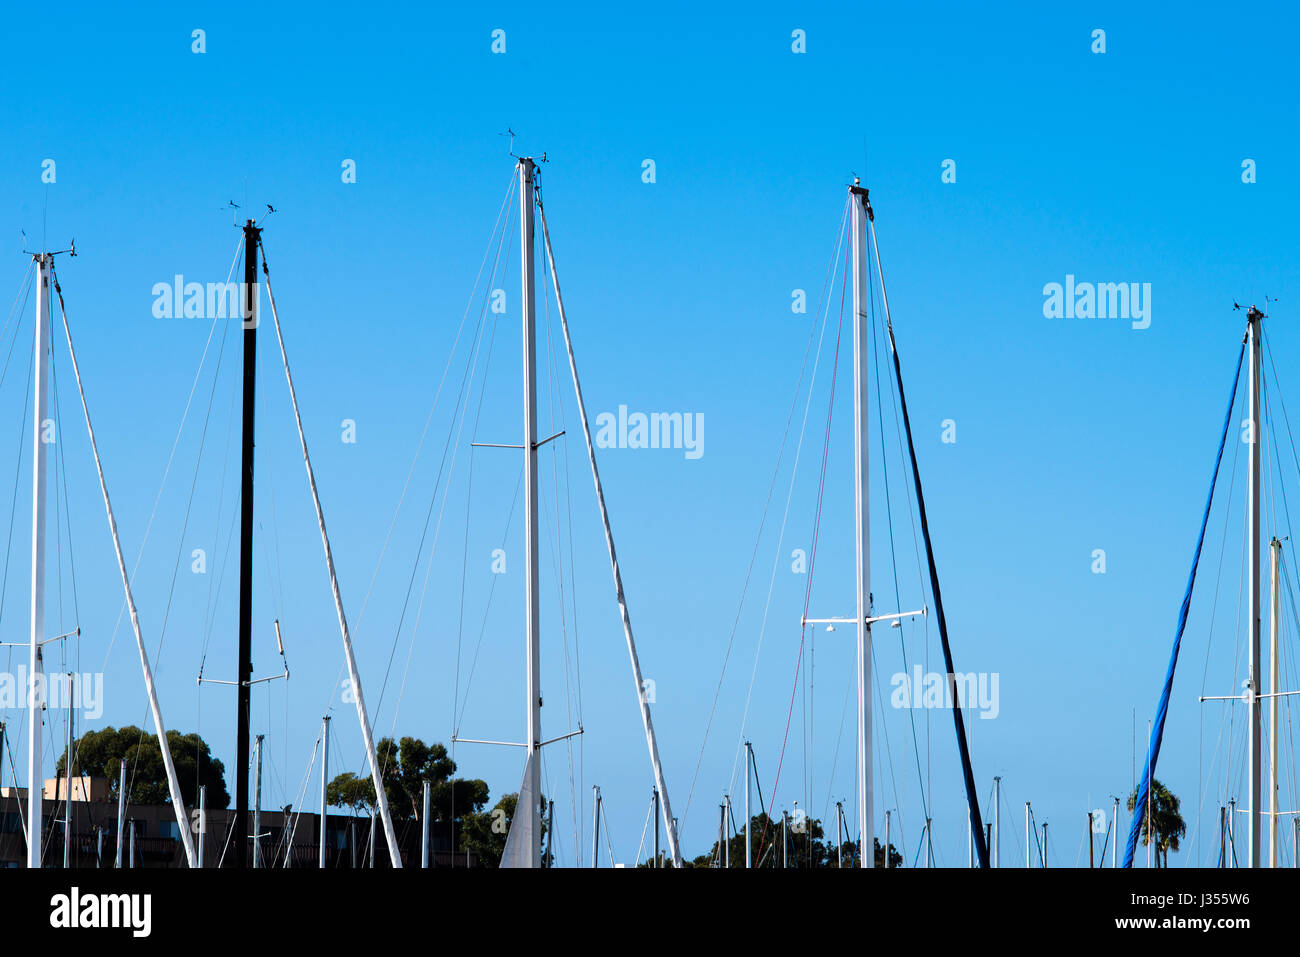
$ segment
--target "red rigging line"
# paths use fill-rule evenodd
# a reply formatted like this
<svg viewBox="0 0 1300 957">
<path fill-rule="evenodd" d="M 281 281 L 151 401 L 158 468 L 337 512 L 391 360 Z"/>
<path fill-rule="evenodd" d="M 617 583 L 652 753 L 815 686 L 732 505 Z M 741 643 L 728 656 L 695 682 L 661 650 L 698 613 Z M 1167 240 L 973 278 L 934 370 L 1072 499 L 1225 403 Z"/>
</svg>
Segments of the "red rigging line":
<svg viewBox="0 0 1300 957">
<path fill-rule="evenodd" d="M 837 377 L 838 362 L 842 337 L 844 306 L 846 301 L 848 244 L 845 244 L 846 265 L 842 282 L 841 302 L 832 370 L 827 419 L 812 542 L 810 550 L 808 575 L 802 619 L 806 619 L 809 608 L 823 505 Z M 797 691 L 807 629 L 805 625 L 801 630 L 798 656 L 795 669 L 791 696 L 779 759 L 771 793 L 775 797 L 784 759 Z M 771 815 L 765 814 L 764 827 L 761 834 L 756 857 L 760 862 Z"/>
</svg>

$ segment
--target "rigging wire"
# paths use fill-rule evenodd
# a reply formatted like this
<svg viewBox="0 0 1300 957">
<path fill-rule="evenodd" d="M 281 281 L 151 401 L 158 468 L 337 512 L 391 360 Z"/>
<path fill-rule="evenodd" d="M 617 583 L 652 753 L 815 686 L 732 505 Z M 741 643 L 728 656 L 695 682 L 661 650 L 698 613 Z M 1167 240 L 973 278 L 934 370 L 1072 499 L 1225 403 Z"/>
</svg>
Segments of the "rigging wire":
<svg viewBox="0 0 1300 957">
<path fill-rule="evenodd" d="M 709 734 L 716 711 L 750 581 L 760 545 L 770 503 L 778 478 L 791 423 L 797 406 L 808 358 L 819 324 L 824 335 L 829 309 L 829 302 L 826 295 L 839 261 L 839 250 L 844 237 L 844 224 L 849 207 L 846 199 L 835 245 L 814 316 L 784 430 L 758 531 L 746 575 L 738 608 L 731 629 L 721 671 L 715 692 L 682 817 L 683 828 L 687 818 L 698 779 Z M 793 473 L 787 499 L 771 576 L 759 640 L 759 650 L 766 628 L 766 619 L 777 570 L 781 557 L 780 553 L 794 485 Z M 801 426 L 800 437 L 796 448 L 794 471 L 796 473 L 808 411 L 811 405 L 812 390 L 815 383 L 817 361 L 820 357 L 820 343 L 819 339 L 811 384 Z M 737 757 L 733 762 L 731 785 L 735 784 L 735 769 L 740 745 L 738 741 Z M 743 742 L 745 721 L 743 718 L 739 737 Z M 757 650 L 754 674 L 757 670 Z M 748 696 L 745 710 L 748 715 Z M 751 693 L 754 680 L 751 676 Z"/>
<path fill-rule="evenodd" d="M 799 661 L 801 664 L 804 644 L 807 633 L 806 621 L 810 604 L 817 551 L 819 541 L 825 485 L 828 463 L 838 364 L 843 327 L 843 319 L 848 270 L 846 265 L 843 275 L 840 310 L 831 376 L 831 384 L 817 500 L 814 516 L 813 533 L 809 555 L 808 576 L 803 607 L 799 649 Z M 774 784 L 774 792 L 780 777 L 792 718 L 795 695 L 798 689 L 799 667 L 796 663 L 796 670 Z M 766 819 L 759 843 L 760 859 L 768 828 Z"/>
</svg>

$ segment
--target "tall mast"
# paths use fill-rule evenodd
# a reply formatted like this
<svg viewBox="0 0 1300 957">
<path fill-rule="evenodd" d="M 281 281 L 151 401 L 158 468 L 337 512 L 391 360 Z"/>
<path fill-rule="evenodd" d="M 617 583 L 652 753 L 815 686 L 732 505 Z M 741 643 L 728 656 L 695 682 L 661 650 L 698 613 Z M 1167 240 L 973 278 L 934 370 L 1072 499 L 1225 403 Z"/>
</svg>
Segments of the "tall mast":
<svg viewBox="0 0 1300 957">
<path fill-rule="evenodd" d="M 745 745 L 746 756 L 745 789 L 745 868 L 752 868 L 751 819 L 750 799 L 752 790 L 751 779 L 751 773 L 753 764 L 752 747 L 750 742 L 746 740 Z"/>
<path fill-rule="evenodd" d="M 598 860 L 599 834 L 600 826 L 600 805 L 601 799 L 599 786 L 593 786 L 594 799 L 593 806 L 593 834 L 592 857 L 592 867 L 595 868 L 599 867 Z"/>
<path fill-rule="evenodd" d="M 197 859 L 199 868 L 204 867 L 206 823 L 206 785 L 199 785 L 199 822 L 197 840 Z"/>
<path fill-rule="evenodd" d="M 869 551 L 869 472 L 867 364 L 870 335 L 867 312 L 869 305 L 867 247 L 868 192 L 856 179 L 850 190 L 852 202 L 853 303 L 855 320 L 853 329 L 855 528 L 857 727 L 858 761 L 858 827 L 860 838 L 860 866 L 866 869 L 874 865 L 872 820 L 871 689 L 870 624 L 867 620 L 871 613 Z"/>
<path fill-rule="evenodd" d="M 836 802 L 837 832 L 837 867 L 843 869 L 843 811 L 842 802 Z"/>
<path fill-rule="evenodd" d="M 50 327 L 50 286 L 52 254 L 42 253 L 35 256 L 38 263 L 38 291 L 35 342 L 35 400 L 33 439 L 32 554 L 32 576 L 30 618 L 29 689 L 28 693 L 29 715 L 28 794 L 27 818 L 28 824 L 28 868 L 41 867 L 42 808 L 43 786 L 41 763 L 45 695 L 41 646 L 44 639 L 45 597 L 45 534 L 47 447 L 43 434 L 48 402 L 48 362 Z"/>
<path fill-rule="evenodd" d="M 720 805 L 720 814 L 717 849 L 718 849 L 715 867 L 722 867 L 722 858 L 725 839 L 726 817 L 726 808 L 725 803 Z"/>
<path fill-rule="evenodd" d="M 325 869 L 327 859 L 327 795 L 330 717 L 324 716 L 322 726 L 322 755 L 320 817 L 318 859 L 319 868 Z"/>
<path fill-rule="evenodd" d="M 891 811 L 885 810 L 884 835 L 884 869 L 890 868 L 889 853 L 890 835 Z M 872 853 L 874 867 L 874 847 Z"/>
<path fill-rule="evenodd" d="M 527 766 L 532 798 L 526 812 L 530 816 L 531 868 L 541 867 L 540 810 L 541 788 L 539 752 L 541 744 L 541 710 L 539 644 L 540 610 L 538 493 L 534 265 L 534 160 L 524 157 L 518 161 L 520 195 L 521 237 L 524 416 L 525 564 Z"/>
<path fill-rule="evenodd" d="M 1248 867 L 1258 867 L 1260 863 L 1261 839 L 1261 712 L 1260 685 L 1261 593 L 1259 577 L 1261 552 L 1260 539 L 1260 471 L 1262 438 L 1261 403 L 1260 325 L 1263 315 L 1252 306 L 1248 313 L 1250 437 L 1248 494 L 1249 524 L 1248 586 L 1249 604 L 1248 632 L 1249 636 L 1248 664 L 1249 714 L 1249 753 L 1250 765 L 1248 799 Z"/>
<path fill-rule="evenodd" d="M 430 856 L 430 824 L 429 820 L 431 799 L 430 781 L 427 779 L 423 782 L 422 797 L 421 834 L 421 868 L 428 868 Z"/>
<path fill-rule="evenodd" d="M 70 848 L 72 824 L 72 788 L 73 740 L 73 703 L 76 699 L 75 694 L 76 673 L 68 673 L 69 683 L 69 700 L 66 707 L 67 716 L 64 782 L 66 789 L 64 806 L 63 869 L 70 869 Z"/>
<path fill-rule="evenodd" d="M 1279 563 L 1281 543 L 1277 537 L 1273 537 L 1270 544 L 1270 582 L 1271 586 L 1269 711 L 1270 715 L 1269 812 L 1269 868 L 1278 868 L 1278 758 L 1279 630 Z"/>
<path fill-rule="evenodd" d="M 256 738 L 255 753 L 256 774 L 255 779 L 255 800 L 253 810 L 253 868 L 261 868 L 260 842 L 261 838 L 260 823 L 261 790 L 262 778 L 262 748 L 264 736 L 259 734 Z"/>
<path fill-rule="evenodd" d="M 660 853 L 659 813 L 659 794 L 657 788 L 652 791 L 654 826 L 654 867 L 657 868 L 661 866 Z"/>
<path fill-rule="evenodd" d="M 1119 833 L 1119 800 L 1117 796 L 1114 800 L 1113 822 L 1114 820 L 1114 839 L 1112 843 L 1112 869 L 1117 868 L 1118 839 Z"/>
<path fill-rule="evenodd" d="M 992 868 L 1000 868 L 1000 776 L 995 776 L 994 783 L 993 835 L 992 858 Z"/>
<path fill-rule="evenodd" d="M 245 850 L 248 838 L 249 745 L 252 667 L 251 646 L 253 551 L 255 403 L 256 383 L 256 335 L 258 322 L 259 288 L 257 281 L 258 245 L 261 231 L 249 218 L 243 228 L 245 242 L 244 255 L 242 461 L 241 468 L 239 602 L 238 625 L 236 793 L 236 814 L 233 826 L 239 842 L 233 865 L 237 868 L 245 867 Z"/>
<path fill-rule="evenodd" d="M 730 870 L 730 844 L 729 829 L 732 818 L 731 807 L 731 801 L 729 793 L 724 796 L 725 806 L 725 812 L 724 816 L 726 823 L 724 826 L 724 834 L 728 835 L 724 845 L 725 849 L 725 859 L 724 866 Z"/>
<path fill-rule="evenodd" d="M 119 764 L 119 788 L 116 838 L 115 867 L 120 869 L 122 865 L 123 849 L 123 833 L 126 799 L 126 763 L 123 759 Z"/>
</svg>

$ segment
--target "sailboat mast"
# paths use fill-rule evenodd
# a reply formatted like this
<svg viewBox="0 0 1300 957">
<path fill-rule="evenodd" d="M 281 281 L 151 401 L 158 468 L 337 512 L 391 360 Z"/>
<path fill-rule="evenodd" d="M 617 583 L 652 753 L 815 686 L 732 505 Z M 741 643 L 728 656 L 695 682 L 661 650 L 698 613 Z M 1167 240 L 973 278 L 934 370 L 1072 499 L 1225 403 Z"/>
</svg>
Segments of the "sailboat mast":
<svg viewBox="0 0 1300 957">
<path fill-rule="evenodd" d="M 234 827 L 239 842 L 233 865 L 237 868 L 245 868 L 245 851 L 248 834 L 249 749 L 252 666 L 251 656 L 254 488 L 254 453 L 256 370 L 256 336 L 258 321 L 258 299 L 257 266 L 260 231 L 249 218 L 243 228 L 245 242 L 244 257 L 242 448 L 240 510 L 240 547 L 237 691 L 236 813 Z"/>
<path fill-rule="evenodd" d="M 1252 306 L 1248 314 L 1250 443 L 1248 488 L 1249 530 L 1248 580 L 1249 612 L 1248 688 L 1250 693 L 1249 738 L 1250 770 L 1248 800 L 1248 867 L 1258 867 L 1260 863 L 1261 839 L 1261 724 L 1262 712 L 1260 694 L 1261 591 L 1259 577 L 1261 552 L 1260 539 L 1260 472 L 1262 439 L 1261 428 L 1261 356 L 1260 327 L 1262 314 Z"/>
<path fill-rule="evenodd" d="M 125 817 L 126 797 L 126 762 L 122 759 L 119 763 L 119 784 L 116 840 L 115 867 L 120 869 L 122 865 L 123 849 L 123 830 Z"/>
<path fill-rule="evenodd" d="M 992 868 L 1000 868 L 1000 788 L 1001 776 L 994 776 L 994 783 L 993 835 L 992 856 Z"/>
<path fill-rule="evenodd" d="M 327 860 L 327 806 L 329 746 L 329 736 L 330 718 L 327 714 L 323 719 L 322 726 L 322 767 L 321 771 L 319 840 L 318 855 L 318 865 L 320 869 L 325 869 Z"/>
<path fill-rule="evenodd" d="M 659 816 L 659 794 L 657 788 L 652 790 L 654 826 L 654 868 L 661 868 L 660 845 Z"/>
<path fill-rule="evenodd" d="M 262 779 L 262 748 L 264 735 L 256 735 L 255 756 L 256 773 L 255 778 L 255 800 L 253 810 L 253 868 L 261 868 L 260 838 L 261 840 L 260 823 L 261 789 Z"/>
<path fill-rule="evenodd" d="M 1270 667 L 1269 702 L 1270 724 L 1269 803 L 1269 868 L 1278 868 L 1278 751 L 1279 635 L 1279 564 L 1281 543 L 1277 537 L 1273 537 L 1270 544 L 1271 615 L 1270 620 Z"/>
<path fill-rule="evenodd" d="M 197 866 L 200 868 L 204 867 L 205 849 L 205 836 L 207 828 L 206 817 L 206 785 L 199 785 L 199 809 L 197 843 Z M 100 833 L 102 838 L 102 830 Z"/>
<path fill-rule="evenodd" d="M 1112 869 L 1117 868 L 1117 860 L 1119 837 L 1119 800 L 1116 796 L 1114 799 L 1114 808 L 1113 815 L 1115 839 L 1112 844 Z"/>
<path fill-rule="evenodd" d="M 74 711 L 76 673 L 68 673 L 69 685 L 69 699 L 67 709 L 66 743 L 64 777 L 64 783 L 66 790 L 64 806 L 63 861 L 63 869 L 70 869 L 70 850 L 72 823 L 71 817 L 72 809 L 72 783 Z M 56 801 L 58 796 L 56 791 Z"/>
<path fill-rule="evenodd" d="M 593 802 L 593 833 L 592 856 L 592 867 L 597 869 L 598 865 L 598 854 L 600 827 L 601 798 L 599 786 L 593 786 L 594 801 Z"/>
<path fill-rule="evenodd" d="M 32 557 L 32 578 L 30 616 L 29 690 L 28 695 L 29 712 L 28 797 L 27 807 L 28 837 L 27 867 L 41 867 L 42 808 L 43 784 L 41 764 L 44 709 L 43 662 L 41 644 L 44 638 L 45 598 L 45 563 L 47 446 L 43 433 L 48 401 L 48 363 L 51 305 L 50 301 L 51 253 L 41 253 L 36 256 L 38 264 L 38 291 L 35 342 L 35 402 L 33 438 Z"/>
<path fill-rule="evenodd" d="M 526 157 L 518 161 L 520 194 L 523 340 L 525 535 L 525 566 L 527 765 L 531 783 L 529 808 L 531 844 L 531 867 L 541 867 L 540 797 L 541 793 L 539 749 L 541 745 L 540 719 L 541 715 L 539 644 L 540 609 L 537 426 L 534 266 L 534 160 Z"/>
<path fill-rule="evenodd" d="M 869 555 L 869 473 L 867 364 L 870 335 L 867 312 L 869 305 L 867 247 L 868 192 L 856 179 L 850 189 L 852 213 L 853 305 L 855 318 L 853 332 L 854 360 L 854 437 L 856 600 L 857 641 L 856 646 L 858 775 L 858 826 L 861 844 L 860 866 L 866 869 L 874 865 L 872 820 L 871 701 L 870 615 L 871 606 Z"/>
<path fill-rule="evenodd" d="M 752 746 L 750 742 L 746 740 L 745 745 L 746 756 L 745 789 L 745 849 L 746 861 L 745 865 L 747 869 L 752 868 L 751 817 L 750 799 L 752 790 L 751 777 L 753 765 Z"/>
</svg>

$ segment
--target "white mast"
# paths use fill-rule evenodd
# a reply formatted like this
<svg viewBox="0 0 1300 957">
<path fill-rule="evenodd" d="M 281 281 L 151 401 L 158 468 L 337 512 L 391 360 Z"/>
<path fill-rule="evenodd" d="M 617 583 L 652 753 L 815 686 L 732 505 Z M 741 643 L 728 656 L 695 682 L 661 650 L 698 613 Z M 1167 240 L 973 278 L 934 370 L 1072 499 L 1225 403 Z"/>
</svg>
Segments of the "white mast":
<svg viewBox="0 0 1300 957">
<path fill-rule="evenodd" d="M 47 446 L 43 434 L 48 398 L 48 362 L 50 327 L 50 287 L 52 254 L 42 253 L 35 257 L 38 263 L 38 291 L 35 342 L 35 397 L 33 451 L 32 544 L 32 570 L 28 704 L 29 714 L 28 795 L 27 817 L 28 827 L 28 868 L 41 867 L 42 808 L 43 784 L 41 765 L 45 694 L 41 644 L 44 638 L 45 594 L 45 529 Z"/>
<path fill-rule="evenodd" d="M 592 867 L 597 869 L 598 865 L 598 854 L 600 821 L 601 799 L 599 786 L 593 786 L 593 793 L 594 797 L 593 806 L 593 834 L 592 857 Z"/>
<path fill-rule="evenodd" d="M 1261 836 L 1260 832 L 1261 802 L 1261 715 L 1260 683 L 1261 593 L 1259 578 L 1260 560 L 1260 464 L 1261 457 L 1260 328 L 1261 313 L 1252 306 L 1248 314 L 1250 442 L 1248 492 L 1249 526 L 1248 585 L 1249 607 L 1248 630 L 1249 754 L 1250 763 L 1248 801 L 1248 867 L 1258 867 L 1260 862 Z"/>
<path fill-rule="evenodd" d="M 202 868 L 204 863 L 206 824 L 206 786 L 202 784 L 199 788 L 199 816 L 197 842 L 197 867 Z"/>
<path fill-rule="evenodd" d="M 103 499 L 118 568 L 124 590 L 125 603 L 137 645 L 146 693 L 159 745 L 173 810 L 188 867 L 196 867 L 196 853 L 189 820 L 171 754 L 165 726 L 143 637 L 138 613 L 126 568 L 116 521 L 112 507 L 90 415 L 66 313 L 62 307 L 62 297 L 60 292 L 61 317 L 79 398 L 87 427 L 89 441 Z"/>
<path fill-rule="evenodd" d="M 1117 868 L 1118 839 L 1119 833 L 1119 799 L 1115 796 L 1113 817 L 1114 825 L 1114 839 L 1112 842 L 1112 869 Z"/>
<path fill-rule="evenodd" d="M 867 868 L 874 866 L 873 838 L 871 738 L 871 689 L 870 622 L 871 606 L 869 552 L 869 472 L 867 364 L 870 335 L 867 312 L 869 305 L 867 247 L 868 194 L 855 177 L 854 185 L 850 187 L 852 214 L 853 302 L 855 320 L 853 330 L 855 527 L 857 659 L 858 820 L 860 840 L 860 867 Z"/>
<path fill-rule="evenodd" d="M 724 866 L 730 870 L 730 839 L 728 833 L 732 816 L 731 811 L 731 803 L 730 794 L 724 795 L 725 801 L 725 811 L 724 816 L 726 823 L 724 826 L 724 833 L 727 837 L 724 844 L 725 850 L 725 861 Z M 841 861 L 842 859 L 842 849 L 841 851 Z"/>
<path fill-rule="evenodd" d="M 889 855 L 891 812 L 887 810 L 885 811 L 884 832 L 884 869 L 890 868 Z M 874 847 L 873 850 L 873 862 L 872 866 L 874 866 Z"/>
<path fill-rule="evenodd" d="M 752 787 L 751 782 L 751 771 L 753 762 L 751 742 L 745 741 L 746 759 L 745 786 L 745 840 L 746 868 L 752 868 L 751 828 L 750 823 L 751 818 L 750 799 Z"/>
<path fill-rule="evenodd" d="M 1274 536 L 1270 545 L 1271 616 L 1270 621 L 1270 684 L 1269 688 L 1270 732 L 1269 793 L 1269 868 L 1278 868 L 1278 759 L 1279 631 L 1279 560 L 1282 543 Z"/>
<path fill-rule="evenodd" d="M 427 869 L 430 865 L 430 819 L 431 793 L 430 782 L 426 779 L 423 783 L 421 827 L 421 867 Z"/>
<path fill-rule="evenodd" d="M 526 157 L 518 161 L 520 195 L 521 235 L 524 419 L 525 571 L 527 766 L 531 782 L 529 808 L 517 808 L 516 814 L 527 813 L 530 818 L 530 867 L 540 867 L 540 801 L 541 789 L 539 752 L 541 745 L 541 713 L 539 642 L 540 612 L 537 439 L 534 267 L 534 161 Z"/>
<path fill-rule="evenodd" d="M 992 861 L 992 868 L 1000 868 L 1000 776 L 995 776 L 994 783 L 993 834 Z"/>
<path fill-rule="evenodd" d="M 322 756 L 320 818 L 320 826 L 318 856 L 318 864 L 320 869 L 325 869 L 327 857 L 327 793 L 330 717 L 326 715 L 323 719 L 322 742 Z"/>
<path fill-rule="evenodd" d="M 261 868 L 260 842 L 261 838 L 260 823 L 261 790 L 262 778 L 262 748 L 264 735 L 258 734 L 255 741 L 255 802 L 253 812 L 253 868 Z"/>
<path fill-rule="evenodd" d="M 125 809 L 126 785 L 126 765 L 124 760 L 120 762 L 118 810 L 116 836 L 115 867 L 120 869 L 122 865 L 123 851 L 123 833 Z"/>
<path fill-rule="evenodd" d="M 63 866 L 65 870 L 70 868 L 70 848 L 72 824 L 71 816 L 72 800 L 72 786 L 71 779 L 73 760 L 73 743 L 75 688 L 76 673 L 68 673 L 69 683 L 69 699 L 66 710 L 67 714 L 65 764 L 64 782 L 66 789 L 64 807 Z"/>
</svg>

